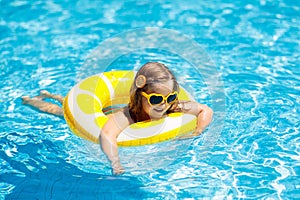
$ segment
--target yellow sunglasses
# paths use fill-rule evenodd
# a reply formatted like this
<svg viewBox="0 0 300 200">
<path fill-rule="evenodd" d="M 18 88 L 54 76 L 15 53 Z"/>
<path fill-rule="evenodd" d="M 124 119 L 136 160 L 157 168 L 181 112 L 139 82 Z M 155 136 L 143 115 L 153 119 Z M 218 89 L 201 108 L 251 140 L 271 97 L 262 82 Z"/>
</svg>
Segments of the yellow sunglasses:
<svg viewBox="0 0 300 200">
<path fill-rule="evenodd" d="M 149 104 L 152 105 L 156 105 L 160 104 L 164 101 L 165 101 L 169 104 L 170 104 L 174 103 L 177 98 L 178 94 L 179 93 L 175 91 L 175 92 L 168 94 L 170 95 L 164 96 L 161 94 L 154 93 L 148 94 L 144 92 L 141 92 L 142 95 L 147 98 Z"/>
</svg>

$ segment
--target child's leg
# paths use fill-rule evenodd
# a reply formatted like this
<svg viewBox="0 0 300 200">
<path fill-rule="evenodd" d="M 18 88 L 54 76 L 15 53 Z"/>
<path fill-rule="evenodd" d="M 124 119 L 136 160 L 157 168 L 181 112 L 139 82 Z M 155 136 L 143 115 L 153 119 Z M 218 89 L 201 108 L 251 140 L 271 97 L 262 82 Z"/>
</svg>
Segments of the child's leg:
<svg viewBox="0 0 300 200">
<path fill-rule="evenodd" d="M 51 98 L 58 101 L 62 104 L 63 104 L 64 98 L 63 96 L 59 95 L 52 94 L 45 90 L 41 90 L 43 91 L 40 91 L 40 96 L 43 98 Z"/>
<path fill-rule="evenodd" d="M 42 102 L 43 97 L 42 96 L 38 96 L 33 98 L 31 98 L 27 96 L 22 96 L 23 104 L 26 104 L 38 109 L 39 110 L 43 112 L 44 112 L 58 116 L 63 116 L 63 111 L 61 107 L 55 104 L 43 101 Z"/>
</svg>

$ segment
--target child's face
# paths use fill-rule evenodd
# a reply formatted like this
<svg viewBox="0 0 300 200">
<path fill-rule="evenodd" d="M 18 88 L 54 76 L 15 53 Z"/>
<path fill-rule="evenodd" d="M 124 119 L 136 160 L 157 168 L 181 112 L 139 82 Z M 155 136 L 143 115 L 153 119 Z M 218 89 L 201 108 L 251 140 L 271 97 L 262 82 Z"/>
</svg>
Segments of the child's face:
<svg viewBox="0 0 300 200">
<path fill-rule="evenodd" d="M 145 113 L 149 115 L 150 119 L 158 119 L 162 118 L 165 112 L 172 106 L 164 101 L 160 104 L 154 105 L 150 105 L 147 100 L 146 97 L 143 97 L 142 100 L 143 110 L 144 108 Z M 166 96 L 173 92 L 173 89 L 174 85 L 172 80 L 170 80 L 163 83 L 159 83 L 155 84 L 151 91 L 146 92 L 149 94 L 152 93 L 156 93 L 161 94 L 164 96 Z"/>
</svg>

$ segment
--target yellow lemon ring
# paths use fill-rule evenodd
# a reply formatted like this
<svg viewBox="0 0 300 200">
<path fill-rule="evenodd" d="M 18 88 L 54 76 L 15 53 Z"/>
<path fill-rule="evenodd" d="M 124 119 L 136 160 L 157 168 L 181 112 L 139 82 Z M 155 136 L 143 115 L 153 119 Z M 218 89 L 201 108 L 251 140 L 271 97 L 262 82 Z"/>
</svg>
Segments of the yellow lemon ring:
<svg viewBox="0 0 300 200">
<path fill-rule="evenodd" d="M 98 138 L 102 128 L 108 119 L 108 117 L 104 114 L 103 109 L 112 106 L 124 104 L 125 106 L 129 101 L 129 93 L 131 85 L 133 82 L 136 72 L 132 71 L 113 71 L 109 72 L 106 72 L 89 77 L 80 82 L 72 88 L 66 97 L 63 106 L 65 119 L 72 132 L 82 138 L 98 143 Z M 172 139 L 178 136 L 194 130 L 196 126 L 196 118 L 194 115 L 179 113 L 173 113 L 159 120 L 135 123 L 129 126 L 118 136 L 117 140 L 118 146 L 136 146 L 152 144 Z M 187 100 L 192 99 L 191 95 L 181 87 L 179 95 L 179 100 Z"/>
</svg>

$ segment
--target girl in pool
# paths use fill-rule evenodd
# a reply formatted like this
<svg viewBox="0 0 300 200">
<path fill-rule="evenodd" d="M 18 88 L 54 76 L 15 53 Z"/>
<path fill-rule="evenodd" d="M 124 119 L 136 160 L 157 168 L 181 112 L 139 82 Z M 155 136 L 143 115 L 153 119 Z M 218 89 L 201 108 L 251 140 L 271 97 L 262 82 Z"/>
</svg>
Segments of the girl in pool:
<svg viewBox="0 0 300 200">
<path fill-rule="evenodd" d="M 186 137 L 198 136 L 211 122 L 213 113 L 212 109 L 206 106 L 193 101 L 180 101 L 176 98 L 179 91 L 179 86 L 174 75 L 172 73 L 165 65 L 155 62 L 149 62 L 142 66 L 136 75 L 130 90 L 130 100 L 128 106 L 125 107 L 109 115 L 109 119 L 104 126 L 99 136 L 99 140 L 102 150 L 110 160 L 114 175 L 124 173 L 118 154 L 117 137 L 127 126 L 137 122 L 149 120 L 156 120 L 165 117 L 167 113 L 178 112 L 183 112 L 197 116 L 197 126 L 194 132 Z M 63 116 L 63 111 L 61 107 L 55 104 L 43 101 L 44 98 L 51 98 L 63 103 L 63 97 L 59 95 L 55 95 L 43 90 L 39 96 L 32 98 L 26 96 L 22 97 L 24 103 L 32 106 L 42 111 L 59 116 Z"/>
</svg>

